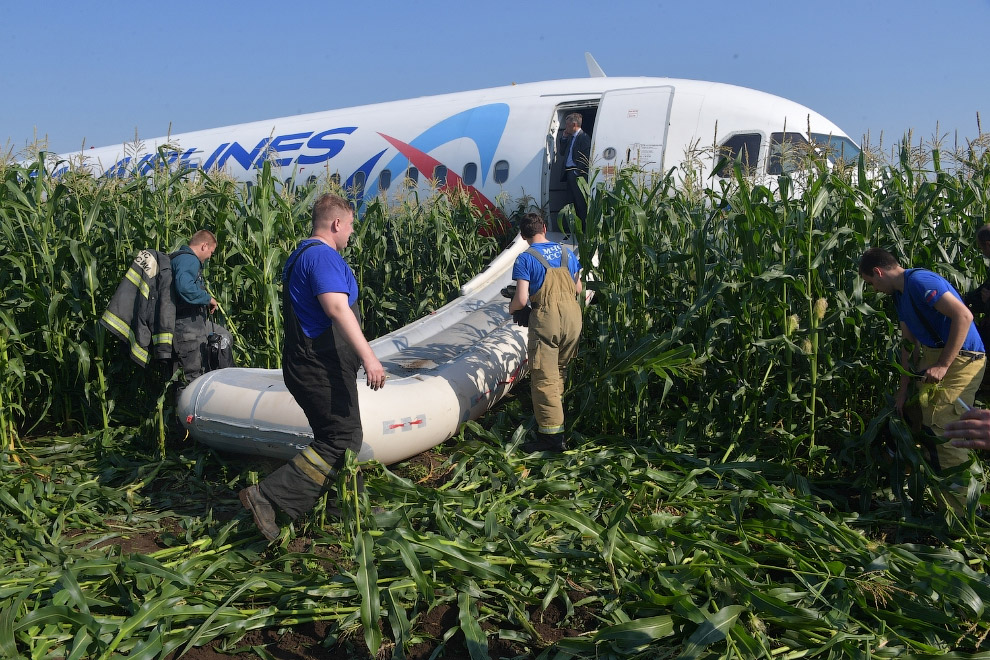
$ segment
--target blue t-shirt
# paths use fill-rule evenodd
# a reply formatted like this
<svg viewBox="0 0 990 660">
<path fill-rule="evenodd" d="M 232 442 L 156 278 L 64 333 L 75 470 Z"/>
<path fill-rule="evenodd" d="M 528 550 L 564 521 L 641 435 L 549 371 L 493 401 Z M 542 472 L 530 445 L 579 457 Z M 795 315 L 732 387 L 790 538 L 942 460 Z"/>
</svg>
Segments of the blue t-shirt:
<svg viewBox="0 0 990 660">
<path fill-rule="evenodd" d="M 516 258 L 511 276 L 513 280 L 525 280 L 529 282 L 529 292 L 530 296 L 534 295 L 542 286 L 545 280 L 546 270 L 536 257 L 525 252 Z M 536 243 L 530 246 L 540 252 L 552 267 L 560 267 L 561 261 L 562 249 L 567 249 L 568 255 L 568 269 L 571 273 L 572 279 L 576 278 L 580 268 L 580 264 L 576 255 L 568 248 L 563 248 L 561 244 L 552 242 Z"/>
<path fill-rule="evenodd" d="M 944 344 L 949 335 L 951 320 L 933 307 L 946 292 L 962 301 L 962 297 L 949 282 L 942 277 L 928 270 L 914 268 L 905 270 L 905 286 L 903 294 L 895 291 L 894 296 L 898 317 L 922 344 L 929 347 L 937 347 Z M 984 346 L 975 325 L 971 322 L 961 350 L 984 352 Z M 928 322 L 927 326 L 917 317 L 920 312 Z M 939 336 L 934 338 L 928 328 L 932 328 Z"/>
<path fill-rule="evenodd" d="M 291 278 L 287 285 L 291 303 L 304 333 L 307 337 L 316 338 L 324 332 L 332 325 L 332 321 L 326 314 L 316 297 L 321 294 L 331 292 L 348 294 L 348 306 L 353 306 L 358 296 L 357 282 L 350 268 L 337 251 L 320 241 L 308 239 L 302 242 L 290 256 L 283 271 L 284 281 L 290 265 L 292 268 Z M 303 249 L 307 244 L 314 244 L 313 248 Z"/>
</svg>

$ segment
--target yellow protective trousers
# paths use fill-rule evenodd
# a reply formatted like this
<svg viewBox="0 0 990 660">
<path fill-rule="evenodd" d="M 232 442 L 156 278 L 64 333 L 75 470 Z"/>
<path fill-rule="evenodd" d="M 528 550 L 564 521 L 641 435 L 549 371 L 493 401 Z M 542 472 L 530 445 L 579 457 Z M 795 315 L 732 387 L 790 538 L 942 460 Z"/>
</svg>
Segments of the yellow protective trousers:
<svg viewBox="0 0 990 660">
<path fill-rule="evenodd" d="M 531 298 L 532 311 L 529 322 L 528 349 L 533 409 L 539 432 L 545 434 L 563 433 L 564 427 L 564 416 L 562 398 L 567 363 L 576 355 L 582 325 L 581 310 L 576 298 L 575 283 L 568 268 L 568 254 L 566 248 L 562 248 L 561 266 L 555 268 L 548 265 L 542 254 L 531 249 L 547 270 L 543 285 Z"/>
<path fill-rule="evenodd" d="M 923 424 L 931 429 L 936 436 L 943 437 L 945 432 L 945 425 L 960 418 L 966 408 L 956 399 L 961 399 L 967 406 L 972 407 L 986 367 L 986 360 L 984 354 L 961 351 L 954 359 L 942 381 L 938 384 L 922 385 L 919 400 L 921 405 Z M 960 464 L 969 459 L 969 449 L 954 447 L 949 443 L 937 444 L 937 450 L 940 466 L 943 470 Z M 938 362 L 942 349 L 922 346 L 921 359 L 917 367 L 921 372 Z"/>
</svg>

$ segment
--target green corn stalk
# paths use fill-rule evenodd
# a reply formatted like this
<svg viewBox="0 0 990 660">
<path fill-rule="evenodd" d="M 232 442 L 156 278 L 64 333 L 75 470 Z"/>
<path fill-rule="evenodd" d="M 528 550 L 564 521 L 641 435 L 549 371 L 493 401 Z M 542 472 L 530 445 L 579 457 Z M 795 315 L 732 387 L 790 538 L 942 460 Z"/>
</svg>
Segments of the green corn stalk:
<svg viewBox="0 0 990 660">
<path fill-rule="evenodd" d="M 986 212 L 984 177 L 948 176 L 943 155 L 930 173 L 908 156 L 877 182 L 812 170 L 801 194 L 782 202 L 779 192 L 737 178 L 717 190 L 679 194 L 668 178 L 646 182 L 631 172 L 593 198 L 588 221 L 577 230 L 581 260 L 594 275 L 597 303 L 585 310 L 585 337 L 568 389 L 575 445 L 564 457 L 525 456 L 511 445 L 528 417 L 524 392 L 444 448 L 443 483 L 417 483 L 409 467 L 363 466 L 370 498 L 388 511 L 340 523 L 312 517 L 284 547 L 267 548 L 234 498 L 254 466 L 192 445 L 171 456 L 161 451 L 165 427 L 140 424 L 161 398 L 163 385 L 107 352 L 100 370 L 82 371 L 86 349 L 101 354 L 89 329 L 110 292 L 94 283 L 115 281 L 135 250 L 154 245 L 169 250 L 198 227 L 214 225 L 223 237 L 210 273 L 248 355 L 276 363 L 278 344 L 277 272 L 285 255 L 307 231 L 306 194 L 263 181 L 249 193 L 218 176 L 151 186 L 142 181 L 46 181 L 5 172 L 0 194 L 0 234 L 13 248 L 0 256 L 4 418 L 25 463 L 0 462 L 0 549 L 8 559 L 0 573 L 0 648 L 13 657 L 159 656 L 209 643 L 233 650 L 248 631 L 323 621 L 339 640 L 363 624 L 366 647 L 389 648 L 378 626 L 383 596 L 396 647 L 422 637 L 421 619 L 432 607 L 452 607 L 471 651 L 481 656 L 491 629 L 529 656 L 546 649 L 535 622 L 554 607 L 582 634 L 558 640 L 556 650 L 598 656 L 704 654 L 755 657 L 858 656 L 881 647 L 893 654 L 977 653 L 987 637 L 986 527 L 978 521 L 945 521 L 918 505 L 915 520 L 900 515 L 940 485 L 917 455 L 910 483 L 880 487 L 883 470 L 864 431 L 891 381 L 892 324 L 855 276 L 855 261 L 867 244 L 904 245 L 918 262 L 937 266 L 961 287 L 983 275 L 967 245 Z M 446 300 L 499 246 L 475 234 L 479 219 L 450 197 L 404 211 L 369 203 L 348 256 L 360 278 L 363 300 L 396 300 L 392 309 L 366 308 L 366 320 L 382 331 Z M 811 349 L 790 352 L 793 376 L 781 370 L 789 347 L 779 340 L 782 308 L 808 318 L 792 345 L 807 339 Z M 135 536 L 160 539 L 162 549 L 136 552 Z M 37 437 L 39 424 L 87 434 Z M 854 490 L 872 503 L 855 513 L 847 499 Z M 835 460 L 795 461 L 817 448 Z M 975 158 L 966 167 L 985 174 L 988 161 Z M 454 644 L 450 629 L 433 644 Z M 109 429 L 99 408 L 104 391 Z"/>
<path fill-rule="evenodd" d="M 0 371 L 3 375 L 3 387 L 0 387 L 0 446 L 9 453 L 11 460 L 21 462 L 15 452 L 15 433 L 12 402 L 5 401 L 6 392 L 16 392 L 15 386 L 16 376 L 12 373 L 13 369 L 10 363 L 10 356 L 8 352 L 8 338 L 10 334 L 9 328 L 5 325 L 0 327 Z"/>
</svg>

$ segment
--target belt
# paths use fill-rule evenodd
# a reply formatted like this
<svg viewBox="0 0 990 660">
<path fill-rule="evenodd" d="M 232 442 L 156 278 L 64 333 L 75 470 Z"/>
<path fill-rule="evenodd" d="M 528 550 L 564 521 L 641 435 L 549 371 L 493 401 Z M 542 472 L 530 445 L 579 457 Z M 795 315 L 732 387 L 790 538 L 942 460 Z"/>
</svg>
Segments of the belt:
<svg viewBox="0 0 990 660">
<path fill-rule="evenodd" d="M 980 352 L 965 350 L 959 350 L 956 356 L 972 361 L 976 361 L 985 359 L 986 355 L 984 352 Z M 944 347 L 931 347 L 926 345 L 922 345 L 922 349 L 924 352 L 935 351 L 941 352 Z"/>
<path fill-rule="evenodd" d="M 181 312 L 177 312 L 175 318 L 178 319 L 192 319 L 200 316 L 207 317 L 207 312 L 205 305 L 192 310 L 184 310 Z"/>
</svg>

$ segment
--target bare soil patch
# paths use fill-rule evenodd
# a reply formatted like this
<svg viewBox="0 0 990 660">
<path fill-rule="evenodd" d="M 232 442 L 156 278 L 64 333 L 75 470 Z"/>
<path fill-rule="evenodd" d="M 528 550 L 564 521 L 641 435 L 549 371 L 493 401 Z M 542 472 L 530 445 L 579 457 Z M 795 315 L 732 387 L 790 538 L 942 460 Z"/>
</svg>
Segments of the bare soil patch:
<svg viewBox="0 0 990 660">
<path fill-rule="evenodd" d="M 216 641 L 206 646 L 192 649 L 181 658 L 189 660 L 247 660 L 258 657 L 251 647 L 263 647 L 265 651 L 280 660 L 360 660 L 372 658 L 360 634 L 347 636 L 327 647 L 323 645 L 331 631 L 331 624 L 323 622 L 300 624 L 289 629 L 270 628 L 249 632 L 239 641 L 235 652 L 221 652 L 222 643 Z M 575 609 L 575 616 L 564 624 L 564 608 L 552 604 L 544 611 L 530 608 L 530 622 L 542 639 L 544 645 L 549 646 L 563 638 L 580 635 L 586 628 L 594 629 L 596 620 L 594 609 L 581 607 Z M 406 648 L 406 657 L 412 660 L 427 660 L 438 647 L 446 631 L 459 625 L 457 607 L 442 603 L 426 613 L 417 623 L 418 633 L 427 640 Z M 490 625 L 482 621 L 482 628 L 489 634 L 488 645 L 489 656 L 494 660 L 505 660 L 536 655 L 520 643 L 499 639 Z M 447 659 L 462 660 L 470 657 L 463 634 L 459 631 L 448 641 L 439 657 Z M 386 639 L 379 657 L 391 656 L 390 642 Z M 179 651 L 168 656 L 166 660 L 178 660 Z M 381 620 L 382 629 L 387 630 L 388 622 Z"/>
</svg>

